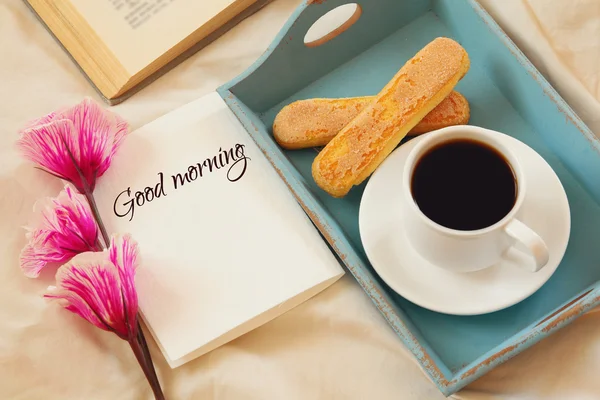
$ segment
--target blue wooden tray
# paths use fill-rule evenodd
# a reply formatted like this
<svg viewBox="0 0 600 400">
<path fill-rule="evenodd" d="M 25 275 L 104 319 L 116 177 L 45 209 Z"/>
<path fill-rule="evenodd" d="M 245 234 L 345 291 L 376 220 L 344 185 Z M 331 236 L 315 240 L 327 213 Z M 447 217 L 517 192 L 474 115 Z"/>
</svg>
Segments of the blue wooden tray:
<svg viewBox="0 0 600 400">
<path fill-rule="evenodd" d="M 475 0 L 357 0 L 363 12 L 356 23 L 333 39 L 317 47 L 306 47 L 304 36 L 313 23 L 327 12 L 350 1 L 338 0 L 309 0 L 296 10 L 268 49 L 253 66 L 218 91 L 281 176 L 327 241 L 425 371 L 445 395 L 450 395 L 493 368 L 555 331 L 600 302 L 600 143 L 589 130 Z M 540 153 L 556 171 L 567 192 L 572 214 L 571 239 L 563 261 L 551 279 L 533 295 L 508 309 L 480 316 L 451 316 L 426 310 L 404 299 L 388 287 L 376 274 L 365 255 L 359 236 L 358 211 L 364 184 L 355 188 L 343 199 L 332 198 L 316 186 L 311 175 L 311 164 L 316 154 L 314 150 L 284 151 L 273 140 L 271 128 L 275 114 L 285 105 L 297 99 L 320 97 L 344 97 L 376 94 L 408 59 L 437 36 L 452 37 L 463 45 L 470 55 L 471 69 L 456 89 L 465 95 L 471 104 L 471 124 L 507 133 L 526 143 Z"/>
</svg>

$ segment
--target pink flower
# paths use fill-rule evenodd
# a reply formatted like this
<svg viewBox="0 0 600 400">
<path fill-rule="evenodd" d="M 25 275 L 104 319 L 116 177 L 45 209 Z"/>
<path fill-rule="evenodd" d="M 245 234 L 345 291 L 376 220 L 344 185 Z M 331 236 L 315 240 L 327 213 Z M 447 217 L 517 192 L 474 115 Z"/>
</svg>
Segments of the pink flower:
<svg viewBox="0 0 600 400">
<path fill-rule="evenodd" d="M 123 339 L 129 341 L 135 340 L 138 333 L 137 324 L 138 300 L 134 280 L 138 254 L 137 243 L 128 235 L 111 238 L 111 244 L 108 252 L 90 252 L 78 255 L 59 269 L 56 276 L 56 287 L 51 287 L 49 292 L 43 296 L 47 298 L 59 300 L 66 309 L 80 316 L 99 328 L 108 331 L 113 332 Z"/>
<path fill-rule="evenodd" d="M 91 99 L 87 98 L 72 107 L 57 111 L 28 123 L 20 133 L 21 137 L 17 142 L 17 146 L 26 158 L 35 163 L 42 169 L 60 178 L 72 183 L 80 193 L 84 193 L 87 188 L 90 193 L 94 190 L 96 179 L 104 174 L 110 165 L 111 161 L 128 130 L 128 124 L 119 116 L 104 109 Z"/>
<path fill-rule="evenodd" d="M 49 263 L 62 263 L 83 252 L 99 250 L 98 237 L 98 227 L 85 197 L 75 191 L 68 183 L 56 198 L 44 200 L 41 204 L 36 204 L 36 208 L 40 208 L 36 227 L 28 229 L 27 235 L 28 243 L 23 249 L 20 256 L 20 265 L 25 275 L 29 277 L 37 277 L 45 266 Z"/>
</svg>

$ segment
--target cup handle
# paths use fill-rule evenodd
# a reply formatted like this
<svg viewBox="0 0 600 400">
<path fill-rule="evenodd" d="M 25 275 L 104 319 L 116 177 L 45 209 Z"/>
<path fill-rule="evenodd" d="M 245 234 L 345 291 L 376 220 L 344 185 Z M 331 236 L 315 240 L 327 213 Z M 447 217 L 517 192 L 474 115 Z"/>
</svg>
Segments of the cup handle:
<svg viewBox="0 0 600 400">
<path fill-rule="evenodd" d="M 531 272 L 537 272 L 547 264 L 549 259 L 549 251 L 543 239 L 529 227 L 517 219 L 512 219 L 505 228 L 505 232 L 519 243 L 525 248 L 525 251 L 531 255 L 535 261 L 534 269 L 530 269 Z"/>
</svg>

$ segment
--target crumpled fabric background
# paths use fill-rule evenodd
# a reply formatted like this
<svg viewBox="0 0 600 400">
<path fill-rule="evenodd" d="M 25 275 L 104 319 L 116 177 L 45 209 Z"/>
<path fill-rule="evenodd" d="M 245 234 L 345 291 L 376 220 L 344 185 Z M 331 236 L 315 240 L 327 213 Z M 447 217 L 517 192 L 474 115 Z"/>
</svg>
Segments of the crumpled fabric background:
<svg viewBox="0 0 600 400">
<path fill-rule="evenodd" d="M 32 168 L 17 155 L 14 148 L 18 128 L 26 121 L 80 100 L 84 96 L 98 97 L 83 76 L 20 0 L 0 0 L 0 223 L 0 399 L 152 399 L 151 392 L 128 346 L 115 336 L 99 330 L 57 306 L 48 306 L 40 296 L 53 280 L 52 273 L 33 281 L 24 277 L 18 267 L 18 255 L 25 242 L 22 226 L 26 225 L 36 198 L 58 194 L 60 183 Z M 170 370 L 153 342 L 151 348 L 168 399 L 404 399 L 444 399 L 432 383 L 426 378 L 350 274 L 318 296 L 272 322 L 176 370 Z M 600 136 L 600 0 L 479 0 L 588 125 Z M 592 312 L 489 373 L 454 396 L 459 399 L 478 400 L 499 399 L 600 399 L 600 315 Z M 208 92 L 245 70 L 265 49 L 301 0 L 277 0 L 273 3 L 115 109 L 136 128 Z"/>
<path fill-rule="evenodd" d="M 600 136 L 600 1 L 596 0 L 478 0 L 536 67 L 541 72 L 596 135 Z"/>
</svg>

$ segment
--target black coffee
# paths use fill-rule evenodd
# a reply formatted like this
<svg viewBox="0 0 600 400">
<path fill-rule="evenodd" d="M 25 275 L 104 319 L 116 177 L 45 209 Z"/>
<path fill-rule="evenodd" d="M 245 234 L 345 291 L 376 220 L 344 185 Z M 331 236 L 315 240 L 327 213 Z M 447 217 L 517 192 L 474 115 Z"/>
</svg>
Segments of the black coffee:
<svg viewBox="0 0 600 400">
<path fill-rule="evenodd" d="M 441 144 L 431 149 L 419 159 L 414 169 L 411 184 L 412 195 L 421 211 L 429 218 L 439 224 L 448 228 L 465 231 L 482 229 L 500 221 L 514 206 L 517 194 L 517 186 L 513 171 L 507 160 L 494 149 L 478 141 L 462 139 L 456 139 Z"/>
</svg>

